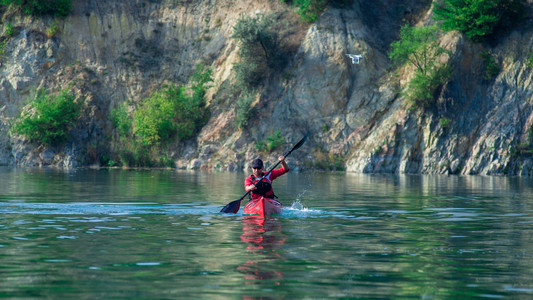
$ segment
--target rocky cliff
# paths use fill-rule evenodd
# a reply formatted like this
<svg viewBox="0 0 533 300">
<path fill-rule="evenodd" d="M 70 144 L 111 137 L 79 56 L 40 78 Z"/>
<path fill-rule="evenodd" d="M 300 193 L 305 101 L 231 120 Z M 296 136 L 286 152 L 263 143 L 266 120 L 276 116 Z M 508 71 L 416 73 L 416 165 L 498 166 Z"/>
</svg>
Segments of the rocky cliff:
<svg viewBox="0 0 533 300">
<path fill-rule="evenodd" d="M 3 11 L 2 23 L 14 26 L 13 34 L 5 39 L 5 52 L 0 60 L 0 165 L 78 167 L 95 163 L 91 157 L 116 134 L 109 119 L 109 111 L 123 101 L 136 102 L 167 83 L 185 83 L 199 62 L 213 68 L 214 82 L 207 95 L 211 117 L 196 138 L 176 144 L 171 152 L 177 167 L 238 170 L 246 167 L 246 162 L 259 155 L 268 161 L 274 161 L 281 149 L 269 154 L 257 152 L 255 144 L 279 130 L 288 148 L 307 132 L 311 133 L 309 141 L 291 156 L 290 165 L 302 168 L 333 168 L 356 172 L 471 174 L 533 174 L 533 162 L 530 153 L 533 148 L 532 83 L 531 71 L 526 62 L 533 45 L 531 25 L 527 23 L 491 44 L 475 44 L 457 33 L 442 34 L 441 45 L 452 51 L 447 63 L 453 67 L 453 78 L 441 90 L 435 105 L 427 109 L 416 109 L 406 103 L 399 92 L 411 73 L 406 68 L 394 69 L 386 56 L 402 25 L 432 23 L 429 1 L 354 1 L 348 5 L 328 7 L 315 23 L 301 22 L 292 8 L 277 0 L 262 1 L 214 0 L 196 1 L 180 0 L 74 1 L 71 13 L 64 19 L 26 17 L 13 10 Z M 279 34 L 289 51 L 288 64 L 282 73 L 266 77 L 253 104 L 255 114 L 245 129 L 236 129 L 234 122 L 237 106 L 227 87 L 234 81 L 233 65 L 238 59 L 238 44 L 231 37 L 234 26 L 241 15 L 254 15 L 275 13 L 281 25 Z M 83 116 L 72 131 L 68 142 L 60 147 L 45 147 L 8 133 L 11 124 L 39 88 L 59 90 L 69 85 L 84 102 Z M 501 69 L 494 78 L 484 80 L 485 63 L 479 54 L 490 50 Z M 352 64 L 346 53 L 363 54 L 361 64 Z M 49 30 L 54 23 L 57 29 L 52 35 Z"/>
</svg>

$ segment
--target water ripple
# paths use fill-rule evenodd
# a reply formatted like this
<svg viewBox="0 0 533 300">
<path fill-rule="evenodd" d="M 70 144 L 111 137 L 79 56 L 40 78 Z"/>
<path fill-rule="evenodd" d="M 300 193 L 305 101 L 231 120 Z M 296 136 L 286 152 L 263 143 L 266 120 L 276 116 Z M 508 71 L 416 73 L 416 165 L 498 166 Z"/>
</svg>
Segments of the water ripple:
<svg viewBox="0 0 533 300">
<path fill-rule="evenodd" d="M 116 216 L 125 215 L 148 214 L 201 215 L 218 213 L 218 206 L 202 206 L 169 204 L 145 203 L 60 203 L 12 203 L 0 202 L 0 214 L 35 214 L 44 215 L 48 214 L 59 215 L 107 215 Z"/>
</svg>

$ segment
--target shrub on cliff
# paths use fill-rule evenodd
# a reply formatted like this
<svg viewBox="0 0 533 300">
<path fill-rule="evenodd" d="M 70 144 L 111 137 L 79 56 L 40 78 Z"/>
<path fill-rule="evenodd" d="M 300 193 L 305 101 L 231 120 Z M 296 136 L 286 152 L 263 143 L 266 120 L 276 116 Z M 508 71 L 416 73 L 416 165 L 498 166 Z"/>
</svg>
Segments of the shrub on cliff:
<svg viewBox="0 0 533 300">
<path fill-rule="evenodd" d="M 66 141 L 68 137 L 68 133 L 75 123 L 80 113 L 81 104 L 75 102 L 75 96 L 66 89 L 64 89 L 56 96 L 50 95 L 44 90 L 39 90 L 34 99 L 30 104 L 31 109 L 27 112 L 23 112 L 16 120 L 11 130 L 14 133 L 23 135 L 32 140 L 45 145 L 57 145 Z"/>
<path fill-rule="evenodd" d="M 192 102 L 193 98 L 185 94 L 185 88 L 172 85 L 155 92 L 149 97 L 141 101 L 133 114 L 133 133 L 137 141 L 143 146 L 153 146 L 167 140 L 172 137 L 177 136 L 181 139 L 185 139 L 190 137 L 196 127 L 196 123 L 203 118 L 204 113 L 200 106 Z"/>
<path fill-rule="evenodd" d="M 152 158 L 160 151 L 160 146 L 167 142 L 175 139 L 184 140 L 190 139 L 207 121 L 209 112 L 205 105 L 205 92 L 208 87 L 208 83 L 212 81 L 212 70 L 200 64 L 191 78 L 191 85 L 190 89 L 173 85 L 166 86 L 146 98 L 141 100 L 131 115 L 124 104 L 111 111 L 110 119 L 118 131 L 121 147 L 118 154 L 122 163 L 131 166 L 140 166 L 169 165 L 169 160 L 167 155 L 163 153 L 159 159 Z M 162 160 L 161 157 L 167 157 Z"/>
<path fill-rule="evenodd" d="M 192 78 L 191 93 L 187 93 L 185 88 L 172 85 L 155 92 L 149 97 L 141 101 L 133 114 L 133 133 L 140 144 L 144 146 L 152 146 L 160 144 L 159 143 L 175 136 L 181 140 L 185 140 L 191 138 L 197 130 L 204 125 L 208 117 L 208 112 L 205 106 L 204 94 L 208 84 L 212 79 L 212 73 L 211 69 L 204 70 L 204 66 L 199 66 Z"/>
<path fill-rule="evenodd" d="M 303 21 L 309 22 L 313 22 L 317 20 L 322 12 L 326 9 L 328 3 L 340 5 L 345 4 L 349 4 L 354 0 L 282 0 L 282 2 L 288 3 L 292 3 L 292 6 L 296 8 L 298 13 Z"/>
<path fill-rule="evenodd" d="M 463 33 L 469 38 L 475 41 L 481 41 L 499 29 L 506 29 L 512 26 L 520 20 L 525 10 L 526 0 L 443 0 L 434 3 L 434 18 L 437 20 L 442 20 L 441 28 L 448 31 L 457 30 Z"/>
<path fill-rule="evenodd" d="M 420 27 L 410 27 L 407 25 L 401 28 L 399 40 L 391 44 L 392 49 L 389 53 L 389 57 L 397 66 L 406 63 L 416 68 L 414 76 L 408 84 L 405 95 L 408 100 L 420 105 L 426 106 L 431 102 L 434 93 L 438 87 L 448 81 L 451 75 L 451 69 L 439 61 L 441 56 L 447 54 L 447 50 L 439 46 L 438 34 L 438 30 L 436 26 Z"/>
<path fill-rule="evenodd" d="M 294 0 L 293 3 L 294 6 L 297 7 L 298 13 L 302 20 L 309 22 L 313 22 L 317 20 L 320 15 L 325 9 L 329 0 Z"/>
<path fill-rule="evenodd" d="M 72 8 L 71 0 L 0 0 L 0 5 L 5 6 L 12 5 L 20 9 L 26 14 L 37 16 L 44 15 L 52 15 L 60 17 L 64 17 L 68 15 Z"/>
<path fill-rule="evenodd" d="M 249 125 L 249 121 L 252 117 L 255 112 L 252 106 L 253 101 L 254 102 L 256 95 L 250 92 L 244 92 L 237 98 L 236 105 L 236 114 L 234 122 L 236 128 L 241 129 L 245 129 Z"/>
<path fill-rule="evenodd" d="M 239 53 L 241 58 L 241 62 L 235 64 L 234 68 L 238 84 L 246 88 L 255 88 L 271 71 L 283 68 L 286 63 L 286 59 L 280 45 L 278 36 L 274 28 L 274 20 L 273 16 L 258 15 L 257 17 L 252 17 L 244 16 L 239 19 L 233 29 L 234 31 L 232 37 L 238 41 L 240 46 Z"/>
<path fill-rule="evenodd" d="M 487 80 L 491 80 L 495 77 L 500 73 L 500 67 L 498 63 L 494 57 L 491 53 L 487 51 L 480 52 L 480 56 L 484 63 L 485 67 L 485 71 L 483 77 L 483 79 Z"/>
</svg>

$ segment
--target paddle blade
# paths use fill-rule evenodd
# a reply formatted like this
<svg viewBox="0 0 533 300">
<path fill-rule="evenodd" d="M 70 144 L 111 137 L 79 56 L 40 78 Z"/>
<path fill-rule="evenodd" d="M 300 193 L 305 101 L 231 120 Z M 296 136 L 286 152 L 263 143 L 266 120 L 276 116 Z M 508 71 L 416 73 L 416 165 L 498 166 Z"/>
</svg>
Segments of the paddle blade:
<svg viewBox="0 0 533 300">
<path fill-rule="evenodd" d="M 307 134 L 293 147 L 290 151 L 285 154 L 285 158 L 286 157 L 294 151 L 301 147 L 306 141 L 309 135 L 309 133 L 305 133 Z"/>
<path fill-rule="evenodd" d="M 242 201 L 242 197 L 241 199 L 233 201 L 229 203 L 224 207 L 222 208 L 220 212 L 225 213 L 232 213 L 236 214 L 239 210 L 241 201 Z"/>
<path fill-rule="evenodd" d="M 299 148 L 304 144 L 307 139 L 309 135 L 309 133 L 305 133 L 307 134 L 295 145 L 291 151 L 293 151 Z"/>
</svg>

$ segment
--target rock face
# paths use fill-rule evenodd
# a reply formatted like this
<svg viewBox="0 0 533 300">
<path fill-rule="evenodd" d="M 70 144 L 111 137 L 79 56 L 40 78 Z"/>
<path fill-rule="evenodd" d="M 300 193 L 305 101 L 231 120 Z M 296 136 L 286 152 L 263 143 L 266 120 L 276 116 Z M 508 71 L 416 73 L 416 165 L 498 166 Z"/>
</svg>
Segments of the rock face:
<svg viewBox="0 0 533 300">
<path fill-rule="evenodd" d="M 431 22 L 431 10 L 425 1 L 356 1 L 344 7 L 329 7 L 314 24 L 299 22 L 292 8 L 278 0 L 260 1 L 222 0 L 190 1 L 101 0 L 85 1 L 74 0 L 72 13 L 64 19 L 22 17 L 18 12 L 4 10 L 3 23 L 14 26 L 13 34 L 0 40 L 6 40 L 5 53 L 0 59 L 0 165 L 77 167 L 89 164 L 101 145 L 106 144 L 114 133 L 109 117 L 109 111 L 123 101 L 137 102 L 166 83 L 185 84 L 199 62 L 213 68 L 215 81 L 207 96 L 211 117 L 196 139 L 176 145 L 173 155 L 177 168 L 242 170 L 253 157 L 261 156 L 266 161 L 274 162 L 283 148 L 268 154 L 257 152 L 255 144 L 278 131 L 285 140 L 287 149 L 307 132 L 311 133 L 308 142 L 291 156 L 290 164 L 296 167 L 343 168 L 351 172 L 533 175 L 533 153 L 532 76 L 527 61 L 532 44 L 530 27 L 526 26 L 504 36 L 492 45 L 474 44 L 457 33 L 442 34 L 441 44 L 452 52 L 448 62 L 454 69 L 452 80 L 444 86 L 434 106 L 424 110 L 410 108 L 399 93 L 410 74 L 407 70 L 393 70 L 387 54 L 402 25 Z M 269 14 L 273 12 L 278 16 L 283 41 L 293 49 L 288 65 L 283 72 L 264 79 L 253 105 L 256 112 L 245 130 L 235 129 L 236 101 L 228 90 L 234 80 L 232 69 L 238 58 L 238 46 L 231 36 L 233 27 L 241 15 Z M 38 145 L 8 133 L 11 124 L 40 87 L 58 91 L 70 85 L 84 105 L 83 117 L 78 122 L 66 144 L 56 148 Z M 500 72 L 494 78 L 484 79 L 485 64 L 479 54 L 490 50 L 500 67 Z M 352 64 L 346 53 L 363 54 L 361 64 Z M 58 30 L 52 34 L 46 31 L 55 23 Z"/>
</svg>

